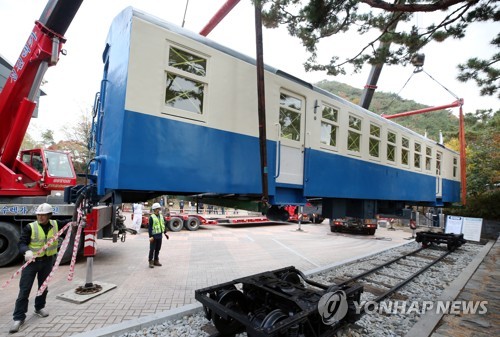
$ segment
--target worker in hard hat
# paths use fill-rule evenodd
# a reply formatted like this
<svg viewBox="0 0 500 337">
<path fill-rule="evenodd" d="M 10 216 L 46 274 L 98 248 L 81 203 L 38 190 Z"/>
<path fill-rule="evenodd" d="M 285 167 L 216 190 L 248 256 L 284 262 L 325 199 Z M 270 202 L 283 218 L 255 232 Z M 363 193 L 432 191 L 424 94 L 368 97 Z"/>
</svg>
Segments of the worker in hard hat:
<svg viewBox="0 0 500 337">
<path fill-rule="evenodd" d="M 13 323 L 9 331 L 11 333 L 17 332 L 24 323 L 28 309 L 29 296 L 36 277 L 38 281 L 38 288 L 41 286 L 52 270 L 54 258 L 57 255 L 58 243 L 57 239 L 44 251 L 40 250 L 50 239 L 56 235 L 62 222 L 58 224 L 57 220 L 51 220 L 53 209 L 51 205 L 47 203 L 43 203 L 36 208 L 36 216 L 37 220 L 28 224 L 23 227 L 18 246 L 20 253 L 24 255 L 25 261 L 31 261 L 22 272 L 19 284 L 20 289 L 13 314 Z M 50 316 L 48 312 L 45 308 L 48 289 L 45 289 L 42 295 L 35 297 L 34 312 L 37 316 L 44 317 Z"/>
<path fill-rule="evenodd" d="M 159 203 L 154 203 L 152 206 L 152 213 L 149 219 L 149 224 L 148 228 L 150 244 L 149 255 L 148 259 L 150 268 L 154 268 L 154 266 L 163 266 L 159 261 L 159 254 L 162 244 L 162 237 L 164 234 L 166 238 L 169 239 L 168 235 L 166 233 L 167 229 L 166 229 L 164 217 L 160 214 L 161 206 Z"/>
</svg>

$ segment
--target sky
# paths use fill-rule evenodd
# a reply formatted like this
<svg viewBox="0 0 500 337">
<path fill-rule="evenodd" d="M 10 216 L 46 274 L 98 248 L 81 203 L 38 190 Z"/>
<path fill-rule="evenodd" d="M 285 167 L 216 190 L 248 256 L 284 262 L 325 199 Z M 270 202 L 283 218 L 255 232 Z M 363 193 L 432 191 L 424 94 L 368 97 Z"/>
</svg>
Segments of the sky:
<svg viewBox="0 0 500 337">
<path fill-rule="evenodd" d="M 116 15 L 126 7 L 131 6 L 174 24 L 182 25 L 187 0 L 84 0 L 77 14 L 65 35 L 67 42 L 64 47 L 68 55 L 61 56 L 57 65 L 49 68 L 44 78 L 46 82 L 41 88 L 48 94 L 40 99 L 38 118 L 31 121 L 29 132 L 36 137 L 46 129 L 53 129 L 56 141 L 64 139 L 65 131 L 77 124 L 82 114 L 90 113 L 95 95 L 99 88 L 103 67 L 101 56 L 111 22 Z M 457 65 L 472 57 L 488 58 L 496 51 L 489 43 L 498 32 L 498 28 L 490 24 L 479 24 L 470 27 L 464 39 L 434 43 L 425 47 L 422 51 L 426 56 L 424 70 L 455 95 L 465 100 L 464 112 L 474 112 L 478 109 L 498 109 L 500 105 L 498 98 L 480 96 L 475 82 L 460 83 L 457 79 Z M 303 66 L 308 57 L 298 39 L 291 37 L 285 28 L 263 30 L 263 45 L 264 62 L 311 83 L 323 80 L 335 80 L 362 89 L 367 81 L 371 66 L 365 65 L 360 73 L 354 74 L 350 71 L 344 76 L 328 76 L 323 72 L 305 72 Z M 36 21 L 39 17 L 48 1 L 43 0 L 0 0 L 0 54 L 14 65 Z M 407 85 L 402 88 L 413 72 L 413 66 L 384 66 L 378 84 L 377 91 L 398 93 L 402 98 L 409 99 L 431 106 L 443 105 L 456 101 L 454 97 L 424 73 L 415 74 Z M 208 36 L 211 40 L 255 58 L 255 32 L 254 11 L 250 0 L 242 0 Z M 183 27 L 198 33 L 227 0 L 189 0 Z M 329 59 L 333 53 L 345 58 L 357 54 L 365 39 L 353 33 L 333 37 L 320 44 L 318 52 L 321 60 Z M 429 15 L 419 14 L 414 22 L 423 28 L 429 24 Z"/>
</svg>

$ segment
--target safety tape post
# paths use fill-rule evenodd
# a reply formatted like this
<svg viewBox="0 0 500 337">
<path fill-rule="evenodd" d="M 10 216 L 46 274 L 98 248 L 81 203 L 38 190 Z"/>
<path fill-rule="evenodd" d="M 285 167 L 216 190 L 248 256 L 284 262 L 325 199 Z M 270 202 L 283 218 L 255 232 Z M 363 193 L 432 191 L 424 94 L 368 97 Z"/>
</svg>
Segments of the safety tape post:
<svg viewBox="0 0 500 337">
<path fill-rule="evenodd" d="M 8 286 L 14 278 L 22 272 L 29 264 L 35 260 L 36 256 L 38 256 L 42 252 L 46 250 L 54 241 L 58 239 L 60 235 L 61 235 L 69 228 L 72 223 L 73 222 L 71 222 L 67 224 L 61 229 L 38 251 L 37 255 L 33 257 L 33 259 L 24 263 L 16 272 L 14 272 L 10 279 L 5 282 L 0 289 L 1 290 L 2 290 Z"/>
</svg>

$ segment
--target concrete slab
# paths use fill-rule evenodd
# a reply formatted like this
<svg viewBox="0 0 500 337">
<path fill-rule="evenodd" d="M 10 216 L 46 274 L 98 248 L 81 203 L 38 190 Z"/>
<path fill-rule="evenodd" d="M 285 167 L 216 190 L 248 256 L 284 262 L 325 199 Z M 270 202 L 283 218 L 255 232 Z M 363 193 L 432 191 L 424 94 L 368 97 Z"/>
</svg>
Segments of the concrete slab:
<svg viewBox="0 0 500 337">
<path fill-rule="evenodd" d="M 100 289 L 94 292 L 90 292 L 82 294 L 76 292 L 81 286 L 77 287 L 71 291 L 64 292 L 56 296 L 56 299 L 58 299 L 78 304 L 80 304 L 92 299 L 105 293 L 117 287 L 117 285 L 109 283 L 97 281 L 93 282 L 94 287 L 98 288 L 99 287 Z M 74 283 L 80 284 L 84 284 L 86 283 L 82 280 Z"/>
</svg>

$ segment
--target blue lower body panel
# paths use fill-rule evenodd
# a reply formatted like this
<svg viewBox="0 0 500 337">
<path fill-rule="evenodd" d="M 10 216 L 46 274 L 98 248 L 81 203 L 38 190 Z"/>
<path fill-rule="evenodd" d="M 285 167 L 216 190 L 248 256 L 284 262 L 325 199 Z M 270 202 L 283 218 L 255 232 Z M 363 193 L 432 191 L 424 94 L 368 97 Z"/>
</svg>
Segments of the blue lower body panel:
<svg viewBox="0 0 500 337">
<path fill-rule="evenodd" d="M 110 190 L 161 191 L 167 194 L 187 194 L 210 193 L 219 194 L 258 195 L 262 194 L 259 143 L 259 138 L 219 130 L 195 124 L 128 111 L 122 111 L 124 117 L 122 125 L 111 132 L 113 123 L 108 120 L 107 132 L 103 132 L 99 155 L 105 161 L 99 171 L 99 193 L 104 194 Z M 396 200 L 414 202 L 435 202 L 435 177 L 415 173 L 336 154 L 306 149 L 305 156 L 304 185 L 277 186 L 272 175 L 268 178 L 271 203 L 280 204 L 303 204 L 306 197 L 388 200 Z M 459 201 L 460 186 L 459 182 L 443 181 L 443 202 Z M 275 172 L 276 143 L 268 140 L 268 172 Z"/>
</svg>

